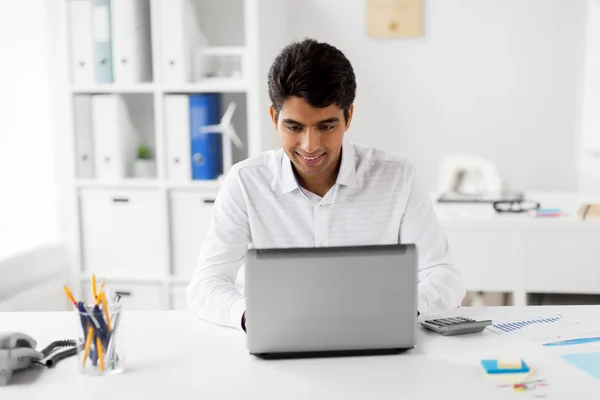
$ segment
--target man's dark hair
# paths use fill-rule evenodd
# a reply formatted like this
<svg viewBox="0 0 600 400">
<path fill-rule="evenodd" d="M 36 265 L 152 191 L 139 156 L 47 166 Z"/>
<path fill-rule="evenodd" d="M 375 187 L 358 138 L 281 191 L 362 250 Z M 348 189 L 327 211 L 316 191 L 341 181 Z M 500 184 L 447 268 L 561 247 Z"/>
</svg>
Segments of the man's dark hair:
<svg viewBox="0 0 600 400">
<path fill-rule="evenodd" d="M 354 72 L 350 62 L 339 49 L 326 43 L 321 43 L 310 38 L 287 45 L 275 59 L 268 73 L 268 87 L 270 99 L 278 117 L 284 101 L 290 97 L 300 97 L 314 108 L 323 108 L 333 104 L 343 109 L 346 123 L 349 117 L 349 108 L 354 102 L 356 91 L 356 84 Z"/>
</svg>

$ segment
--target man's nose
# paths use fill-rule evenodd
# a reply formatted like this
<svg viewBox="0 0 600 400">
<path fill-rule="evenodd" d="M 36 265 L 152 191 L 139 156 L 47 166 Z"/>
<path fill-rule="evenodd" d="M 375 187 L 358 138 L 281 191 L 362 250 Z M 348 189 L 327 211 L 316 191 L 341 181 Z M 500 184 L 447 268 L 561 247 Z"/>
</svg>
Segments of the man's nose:
<svg viewBox="0 0 600 400">
<path fill-rule="evenodd" d="M 321 136 L 319 132 L 315 129 L 311 128 L 307 128 L 302 141 L 301 147 L 304 152 L 308 153 L 312 153 L 318 150 L 321 146 L 320 142 Z"/>
</svg>

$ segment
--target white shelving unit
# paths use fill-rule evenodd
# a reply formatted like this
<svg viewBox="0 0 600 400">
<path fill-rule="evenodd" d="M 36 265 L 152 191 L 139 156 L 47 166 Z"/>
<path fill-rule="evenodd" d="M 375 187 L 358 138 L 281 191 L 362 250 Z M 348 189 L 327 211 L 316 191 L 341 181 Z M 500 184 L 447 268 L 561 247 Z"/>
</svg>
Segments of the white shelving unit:
<svg viewBox="0 0 600 400">
<path fill-rule="evenodd" d="M 128 293 L 128 309 L 162 309 L 181 308 L 185 306 L 184 289 L 193 271 L 203 238 L 208 228 L 213 202 L 219 188 L 219 181 L 171 181 L 167 173 L 167 139 L 165 129 L 165 97 L 172 94 L 223 93 L 224 101 L 234 99 L 238 104 L 234 121 L 236 129 L 244 141 L 244 149 L 233 153 L 235 162 L 265 150 L 261 135 L 261 109 L 266 114 L 266 70 L 260 60 L 273 55 L 275 48 L 259 47 L 259 36 L 264 30 L 259 24 L 266 23 L 264 11 L 270 4 L 256 0 L 188 0 L 200 14 L 198 20 L 210 44 L 201 51 L 202 57 L 237 57 L 241 62 L 241 75 L 213 77 L 186 83 L 168 83 L 164 80 L 161 18 L 164 7 L 172 5 L 171 0 L 148 0 L 150 11 L 152 81 L 135 83 L 81 84 L 74 82 L 73 66 L 64 69 L 68 95 L 65 104 L 65 131 L 59 143 L 67 143 L 65 152 L 70 155 L 68 195 L 72 208 L 69 223 L 73 252 L 72 287 L 78 297 L 89 295 L 89 278 L 94 274 L 118 291 Z M 143 129 L 154 129 L 145 138 L 156 156 L 156 178 L 99 179 L 94 177 L 78 177 L 75 159 L 77 155 L 74 98 L 81 96 L 115 95 L 125 97 L 133 104 L 138 100 L 151 104 L 150 122 L 147 106 L 143 115 L 132 116 Z M 59 33 L 58 53 L 64 56 L 63 66 L 71 65 L 71 41 L 69 3 L 92 0 L 62 0 L 53 6 Z"/>
</svg>

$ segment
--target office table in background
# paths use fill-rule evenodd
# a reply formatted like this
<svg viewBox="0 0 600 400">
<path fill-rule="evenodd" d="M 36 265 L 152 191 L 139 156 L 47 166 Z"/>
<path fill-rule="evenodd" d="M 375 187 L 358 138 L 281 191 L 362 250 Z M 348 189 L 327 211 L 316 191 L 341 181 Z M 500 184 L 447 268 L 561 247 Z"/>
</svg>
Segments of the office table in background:
<svg viewBox="0 0 600 400">
<path fill-rule="evenodd" d="M 574 367 L 541 346 L 518 340 L 517 336 L 502 335 L 486 330 L 481 334 L 447 337 L 419 329 L 417 348 L 401 355 L 283 360 L 263 360 L 247 354 L 243 332 L 209 324 L 181 311 L 131 312 L 123 314 L 122 334 L 127 342 L 127 370 L 123 374 L 103 377 L 84 376 L 79 373 L 75 358 L 64 360 L 53 369 L 45 370 L 37 369 L 15 374 L 10 385 L 0 389 L 0 396 L 3 400 L 48 398 L 102 400 L 142 398 L 146 400 L 187 398 L 210 399 L 399 399 L 504 399 L 518 394 L 495 388 L 495 383 L 484 376 L 479 363 L 481 359 L 521 356 L 548 381 L 550 398 L 597 399 L 600 392 L 600 381 Z M 78 322 L 72 313 L 0 313 L 0 326 L 5 330 L 21 331 L 33 336 L 41 347 L 54 340 L 73 337 Z M 598 315 L 600 306 L 578 306 L 574 307 L 519 307 L 463 308 L 450 313 L 481 319 L 503 320 L 560 313 L 567 318 L 583 319 Z"/>
<path fill-rule="evenodd" d="M 581 221 L 577 217 L 577 210 L 583 202 L 600 202 L 600 195 L 589 195 L 577 193 L 525 193 L 528 200 L 539 201 L 544 208 L 560 208 L 565 215 L 558 217 L 532 217 L 524 213 L 496 213 L 491 204 L 450 204 L 436 203 L 435 208 L 441 224 L 447 235 L 453 259 L 461 274 L 468 291 L 499 292 L 512 294 L 512 306 L 535 305 L 528 294 L 551 293 L 600 295 L 600 278 L 598 244 L 600 233 L 600 220 Z"/>
</svg>

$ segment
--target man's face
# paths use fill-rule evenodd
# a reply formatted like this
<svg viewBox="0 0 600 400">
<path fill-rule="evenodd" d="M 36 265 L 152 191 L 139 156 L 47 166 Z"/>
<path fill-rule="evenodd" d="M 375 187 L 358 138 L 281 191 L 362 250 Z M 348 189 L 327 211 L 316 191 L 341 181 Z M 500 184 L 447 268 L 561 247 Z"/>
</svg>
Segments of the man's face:
<svg viewBox="0 0 600 400">
<path fill-rule="evenodd" d="M 277 118 L 275 110 L 271 107 L 270 112 L 275 127 L 279 134 L 283 148 L 297 170 L 302 176 L 307 178 L 321 174 L 333 173 L 337 167 L 342 147 L 344 133 L 350 126 L 354 106 L 350 106 L 348 122 L 345 121 L 343 110 L 334 104 L 324 108 L 315 108 L 311 106 L 300 97 L 291 97 L 285 100 Z"/>
</svg>

